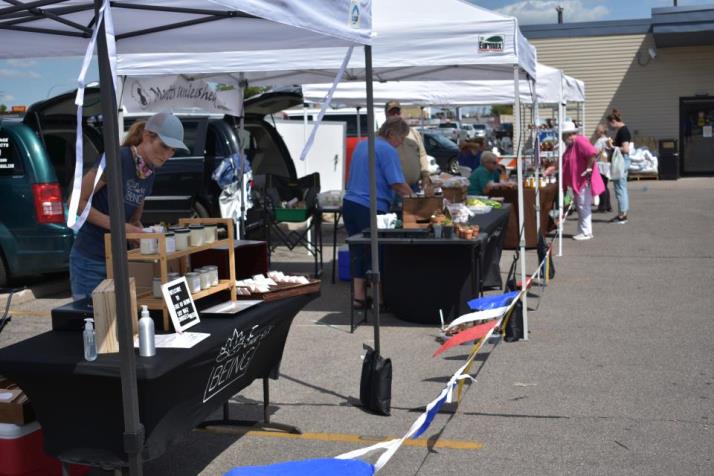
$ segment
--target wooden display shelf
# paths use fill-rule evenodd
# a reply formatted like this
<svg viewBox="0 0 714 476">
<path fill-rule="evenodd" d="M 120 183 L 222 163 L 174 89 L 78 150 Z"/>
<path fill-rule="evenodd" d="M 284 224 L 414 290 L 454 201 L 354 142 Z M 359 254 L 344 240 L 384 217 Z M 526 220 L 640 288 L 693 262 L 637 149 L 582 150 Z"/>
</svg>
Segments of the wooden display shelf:
<svg viewBox="0 0 714 476">
<path fill-rule="evenodd" d="M 148 308 L 152 310 L 162 310 L 165 304 L 163 298 L 157 298 L 153 296 L 152 292 L 147 292 L 138 296 L 137 298 L 139 305 L 147 305 Z M 220 280 L 219 284 L 208 289 L 192 294 L 192 298 L 195 300 L 204 298 L 213 294 L 223 291 L 230 290 L 232 286 L 230 280 Z"/>
<path fill-rule="evenodd" d="M 195 218 L 193 219 L 179 219 L 179 225 L 186 226 L 191 224 L 214 225 L 224 225 L 227 231 L 227 238 L 198 246 L 189 246 L 187 249 L 170 253 L 166 253 L 166 241 L 164 233 L 126 233 L 127 240 L 153 239 L 158 240 L 158 253 L 145 255 L 140 253 L 140 249 L 134 249 L 127 252 L 127 261 L 134 262 L 154 263 L 158 265 L 158 275 L 163 283 L 168 282 L 168 263 L 177 261 L 182 275 L 192 269 L 189 261 L 190 255 L 214 248 L 227 247 L 228 251 L 228 279 L 220 280 L 219 285 L 192 295 L 194 301 L 222 291 L 230 290 L 231 300 L 235 301 L 237 299 L 235 282 L 236 278 L 234 240 L 234 223 L 232 219 L 216 218 Z M 170 322 L 168 310 L 162 298 L 154 298 L 150 292 L 141 294 L 138 298 L 139 305 L 146 305 L 149 309 L 162 311 L 163 323 L 164 330 L 170 330 Z M 111 244 L 111 235 L 107 232 L 105 239 L 107 277 L 112 279 L 113 275 Z"/>
<path fill-rule="evenodd" d="M 211 243 L 198 246 L 190 246 L 183 250 L 170 253 L 160 252 L 156 254 L 141 254 L 140 249 L 132 249 L 127 252 L 128 261 L 147 262 L 155 262 L 161 260 L 165 254 L 165 258 L 169 260 L 181 258 L 202 251 L 214 248 L 223 245 L 228 246 L 231 241 L 227 239 L 223 239 Z M 148 233 L 140 234 L 132 233 L 127 235 L 127 239 L 153 238 L 160 240 L 159 249 L 164 250 L 166 246 L 161 244 L 162 240 L 165 244 L 165 239 L 161 239 L 162 234 L 156 233 Z"/>
</svg>

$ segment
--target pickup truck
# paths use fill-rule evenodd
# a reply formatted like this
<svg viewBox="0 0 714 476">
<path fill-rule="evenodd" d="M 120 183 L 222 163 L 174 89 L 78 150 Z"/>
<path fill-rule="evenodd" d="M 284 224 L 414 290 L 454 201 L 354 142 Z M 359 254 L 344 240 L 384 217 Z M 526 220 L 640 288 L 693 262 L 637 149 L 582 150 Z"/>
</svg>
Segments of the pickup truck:
<svg viewBox="0 0 714 476">
<path fill-rule="evenodd" d="M 71 190 L 75 164 L 76 107 L 74 103 L 75 92 L 69 92 L 32 105 L 23 117 L 0 119 L 0 195 L 3 205 L 0 209 L 0 287 L 9 279 L 66 270 L 74 234 L 66 226 L 66 206 Z M 218 163 L 239 150 L 238 117 L 204 114 L 178 115 L 184 126 L 186 143 L 191 153 L 179 153 L 158 170 L 152 195 L 146 198 L 143 222 L 149 224 L 162 221 L 175 222 L 178 218 L 190 216 L 206 217 L 219 215 L 218 196 L 220 191 L 210 176 Z M 298 93 L 268 93 L 245 100 L 245 128 L 251 136 L 246 150 L 254 174 L 270 173 L 296 179 L 296 171 L 287 148 L 276 129 L 265 120 L 265 116 L 302 103 L 302 98 Z M 84 137 L 84 170 L 91 168 L 103 151 L 99 88 L 88 88 L 85 94 L 83 131 Z M 125 128 L 142 117 L 127 115 Z"/>
</svg>

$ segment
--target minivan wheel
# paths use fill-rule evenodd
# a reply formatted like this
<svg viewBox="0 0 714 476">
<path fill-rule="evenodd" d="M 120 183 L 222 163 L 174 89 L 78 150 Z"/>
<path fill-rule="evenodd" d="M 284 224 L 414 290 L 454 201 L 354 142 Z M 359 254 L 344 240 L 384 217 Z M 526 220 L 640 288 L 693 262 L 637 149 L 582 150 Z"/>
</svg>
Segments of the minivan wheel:
<svg viewBox="0 0 714 476">
<path fill-rule="evenodd" d="M 457 159 L 450 159 L 448 163 L 448 172 L 453 175 L 458 175 L 460 172 L 460 167 Z"/>
<path fill-rule="evenodd" d="M 199 202 L 195 201 L 192 207 L 192 211 L 193 211 L 191 218 L 209 218 L 210 216 L 208 212 L 204 206 Z"/>
</svg>

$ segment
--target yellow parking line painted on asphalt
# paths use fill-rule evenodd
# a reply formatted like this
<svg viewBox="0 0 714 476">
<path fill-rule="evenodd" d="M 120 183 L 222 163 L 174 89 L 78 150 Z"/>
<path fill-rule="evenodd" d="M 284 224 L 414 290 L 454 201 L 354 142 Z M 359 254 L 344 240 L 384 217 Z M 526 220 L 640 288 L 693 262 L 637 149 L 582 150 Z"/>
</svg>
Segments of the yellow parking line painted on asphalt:
<svg viewBox="0 0 714 476">
<path fill-rule="evenodd" d="M 221 433 L 238 434 L 261 437 L 291 439 L 333 442 L 342 442 L 364 444 L 374 444 L 383 441 L 388 441 L 398 437 L 370 437 L 354 434 L 332 433 L 316 433 L 308 432 L 300 434 L 294 434 L 272 431 L 264 431 L 225 427 L 210 427 L 210 429 L 201 430 Z M 423 448 L 430 447 L 442 449 L 477 450 L 483 448 L 483 443 L 474 441 L 460 440 L 450 440 L 440 439 L 431 444 L 428 438 L 406 439 L 403 446 L 419 447 Z"/>
</svg>

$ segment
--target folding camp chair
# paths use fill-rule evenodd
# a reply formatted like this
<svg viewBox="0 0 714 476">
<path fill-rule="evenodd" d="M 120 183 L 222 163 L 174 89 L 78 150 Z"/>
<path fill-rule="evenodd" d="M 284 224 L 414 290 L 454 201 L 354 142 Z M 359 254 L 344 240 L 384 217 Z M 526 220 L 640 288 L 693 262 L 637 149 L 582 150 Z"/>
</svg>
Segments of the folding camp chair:
<svg viewBox="0 0 714 476">
<path fill-rule="evenodd" d="M 319 211 L 317 197 L 320 191 L 320 184 L 319 173 L 314 173 L 296 180 L 285 177 L 269 174 L 254 177 L 253 190 L 254 202 L 261 211 L 265 237 L 267 242 L 270 256 L 279 245 L 285 246 L 290 250 L 303 246 L 315 259 L 315 277 L 321 276 L 323 263 L 322 248 L 321 215 Z M 288 223 L 306 223 L 305 229 L 297 230 L 286 230 L 281 225 Z"/>
</svg>

